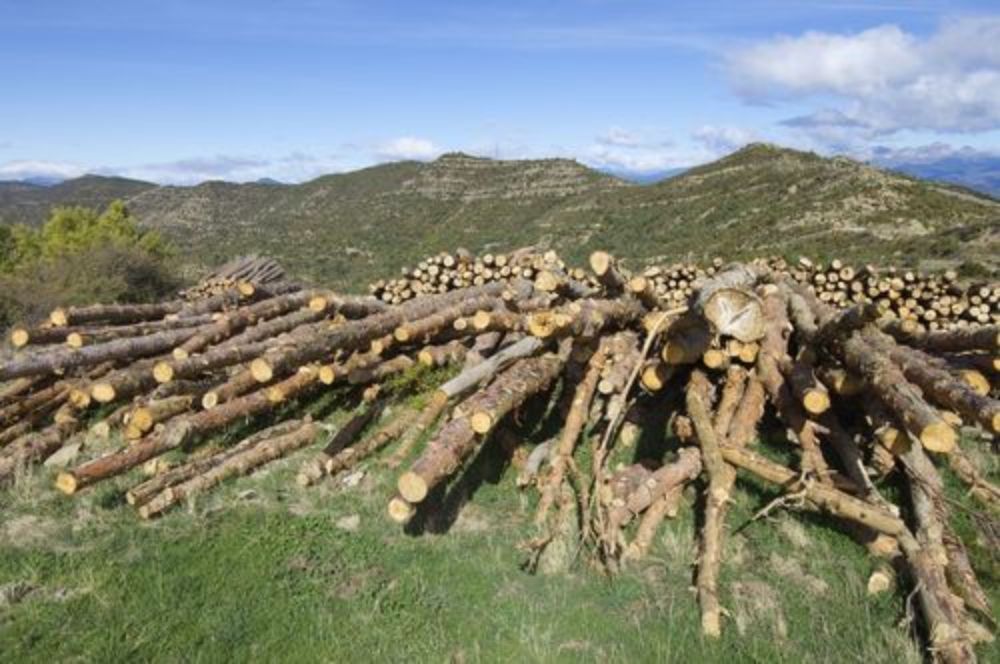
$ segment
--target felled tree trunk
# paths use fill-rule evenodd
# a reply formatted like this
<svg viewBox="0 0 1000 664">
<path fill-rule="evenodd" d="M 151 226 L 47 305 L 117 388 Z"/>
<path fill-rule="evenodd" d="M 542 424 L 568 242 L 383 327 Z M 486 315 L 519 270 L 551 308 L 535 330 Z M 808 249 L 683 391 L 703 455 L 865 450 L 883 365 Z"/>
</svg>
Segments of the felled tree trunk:
<svg viewBox="0 0 1000 664">
<path fill-rule="evenodd" d="M 139 515 L 147 519 L 158 515 L 173 505 L 221 482 L 230 477 L 245 474 L 257 468 L 313 443 L 319 430 L 318 426 L 312 422 L 306 422 L 293 431 L 265 439 L 246 450 L 232 455 L 202 474 L 193 477 L 182 483 L 167 488 L 139 508 Z"/>
<path fill-rule="evenodd" d="M 539 357 L 521 360 L 499 375 L 491 385 L 471 397 L 463 404 L 464 410 L 473 415 L 457 417 L 447 424 L 428 445 L 425 451 L 409 470 L 400 477 L 398 487 L 401 496 L 410 503 L 418 503 L 424 500 L 430 490 L 455 472 L 464 460 L 478 447 L 481 440 L 480 435 L 486 434 L 504 416 L 533 395 L 547 389 L 562 368 L 565 360 L 559 355 L 550 353 Z"/>
</svg>

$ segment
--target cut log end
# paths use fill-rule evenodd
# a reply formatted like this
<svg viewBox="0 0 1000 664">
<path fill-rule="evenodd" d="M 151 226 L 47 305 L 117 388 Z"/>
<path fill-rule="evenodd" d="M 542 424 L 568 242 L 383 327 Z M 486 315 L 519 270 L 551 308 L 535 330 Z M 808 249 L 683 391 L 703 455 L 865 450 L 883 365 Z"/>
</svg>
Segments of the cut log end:
<svg viewBox="0 0 1000 664">
<path fill-rule="evenodd" d="M 57 308 L 50 313 L 49 319 L 52 325 L 59 327 L 64 327 L 68 325 L 68 314 L 63 308 Z"/>
<path fill-rule="evenodd" d="M 494 424 L 493 416 L 489 413 L 484 411 L 479 411 L 472 414 L 469 419 L 471 427 L 477 434 L 486 434 L 493 428 Z"/>
<path fill-rule="evenodd" d="M 309 300 L 308 306 L 309 310 L 319 313 L 325 311 L 328 305 L 328 302 L 326 298 L 321 296 L 315 296 Z"/>
<path fill-rule="evenodd" d="M 991 388 L 989 380 L 980 372 L 976 370 L 963 370 L 959 373 L 962 379 L 973 391 L 981 396 L 988 396 Z"/>
<path fill-rule="evenodd" d="M 334 383 L 336 378 L 336 372 L 333 366 L 329 365 L 324 365 L 319 368 L 318 373 L 318 378 L 319 382 L 325 385 L 330 385 Z"/>
<path fill-rule="evenodd" d="M 16 348 L 21 348 L 28 344 L 30 340 L 30 334 L 25 328 L 15 328 L 11 333 L 10 340 L 11 338 L 11 344 Z"/>
<path fill-rule="evenodd" d="M 174 370 L 172 366 L 169 362 L 162 361 L 155 364 L 153 370 L 154 379 L 161 384 L 172 382 L 174 375 Z"/>
<path fill-rule="evenodd" d="M 613 267 L 613 260 L 610 254 L 604 251 L 595 251 L 590 255 L 589 260 L 590 266 L 594 273 L 599 276 L 605 275 Z"/>
<path fill-rule="evenodd" d="M 428 491 L 428 486 L 425 480 L 419 475 L 411 471 L 409 471 L 400 476 L 397 482 L 397 487 L 402 498 L 402 502 L 413 504 L 421 502 L 426 498 Z"/>
<path fill-rule="evenodd" d="M 472 323 L 474 328 L 481 331 L 486 329 L 490 324 L 493 316 L 487 311 L 481 310 L 476 312 L 472 318 Z"/>
<path fill-rule="evenodd" d="M 431 367 L 435 364 L 433 355 L 428 349 L 422 349 L 418 354 L 418 362 L 422 365 L 426 366 Z"/>
<path fill-rule="evenodd" d="M 405 343 L 409 341 L 411 337 L 411 333 L 409 329 L 404 325 L 396 328 L 393 333 L 395 340 L 401 343 Z"/>
<path fill-rule="evenodd" d="M 251 362 L 250 369 L 252 375 L 255 380 L 260 383 L 266 383 L 272 380 L 273 376 L 273 370 L 268 361 L 262 358 L 256 358 Z"/>
<path fill-rule="evenodd" d="M 76 332 L 74 332 L 67 335 L 65 342 L 68 347 L 77 349 L 82 348 L 85 344 L 85 340 L 83 336 Z"/>
<path fill-rule="evenodd" d="M 68 398 L 71 405 L 77 410 L 84 410 L 91 404 L 92 398 L 88 391 L 77 388 L 73 388 L 69 393 Z"/>
<path fill-rule="evenodd" d="M 207 392 L 202 396 L 201 405 L 204 410 L 209 410 L 215 407 L 219 404 L 219 394 L 213 390 Z"/>
<path fill-rule="evenodd" d="M 669 372 L 664 365 L 657 363 L 646 367 L 642 371 L 640 380 L 643 387 L 649 391 L 656 392 L 662 390 L 666 382 L 669 378 Z"/>
<path fill-rule="evenodd" d="M 91 395 L 93 399 L 100 403 L 109 403 L 115 400 L 116 396 L 116 390 L 112 384 L 105 382 L 97 382 L 91 389 Z"/>
<path fill-rule="evenodd" d="M 941 453 L 947 453 L 954 449 L 957 443 L 957 436 L 954 429 L 944 421 L 940 421 L 925 426 L 919 434 L 919 439 L 924 448 L 929 451 Z"/>
<path fill-rule="evenodd" d="M 60 472 L 56 478 L 55 485 L 58 490 L 67 495 L 71 495 L 75 494 L 79 487 L 78 479 L 71 473 L 67 472 Z"/>
<path fill-rule="evenodd" d="M 403 498 L 396 496 L 391 499 L 388 505 L 387 509 L 389 517 L 396 523 L 405 523 L 409 521 L 415 512 L 415 508 Z"/>
<path fill-rule="evenodd" d="M 180 347 L 173 349 L 172 354 L 173 358 L 178 361 L 182 361 L 188 359 L 189 355 L 188 351 Z"/>
<path fill-rule="evenodd" d="M 814 415 L 818 415 L 827 411 L 831 405 L 831 401 L 826 391 L 817 389 L 808 389 L 802 397 L 803 406 L 806 411 Z"/>
</svg>

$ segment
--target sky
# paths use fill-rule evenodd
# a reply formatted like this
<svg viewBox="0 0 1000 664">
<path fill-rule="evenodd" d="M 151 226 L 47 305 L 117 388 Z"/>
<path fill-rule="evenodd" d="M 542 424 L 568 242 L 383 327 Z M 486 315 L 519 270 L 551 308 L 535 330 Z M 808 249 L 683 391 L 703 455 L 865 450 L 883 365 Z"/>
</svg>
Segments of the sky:
<svg viewBox="0 0 1000 664">
<path fill-rule="evenodd" d="M 115 174 L 166 183 L 188 184 L 211 179 L 249 181 L 264 177 L 293 182 L 397 159 L 428 160 L 450 150 L 501 158 L 571 157 L 599 169 L 643 174 L 683 168 L 715 159 L 752 141 L 766 141 L 827 154 L 918 160 L 953 154 L 1000 153 L 1000 3 L 920 0 L 771 1 L 519 0 L 492 1 L 264 0 L 0 0 L 0 180 L 42 176 L 73 177 L 86 173 Z"/>
</svg>

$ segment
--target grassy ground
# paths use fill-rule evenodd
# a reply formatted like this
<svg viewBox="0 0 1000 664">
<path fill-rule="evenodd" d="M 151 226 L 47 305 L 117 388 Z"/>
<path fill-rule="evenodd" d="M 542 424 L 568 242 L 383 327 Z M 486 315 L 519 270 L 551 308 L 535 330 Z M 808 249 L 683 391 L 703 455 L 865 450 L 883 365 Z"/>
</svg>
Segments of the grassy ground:
<svg viewBox="0 0 1000 664">
<path fill-rule="evenodd" d="M 125 478 L 70 499 L 50 491 L 44 470 L 28 476 L 0 497 L 0 647 L 4 661 L 457 661 L 814 661 L 917 662 L 921 659 L 908 634 L 903 592 L 868 596 L 865 582 L 874 565 L 859 546 L 821 519 L 786 513 L 752 524 L 728 538 L 722 601 L 730 613 L 720 642 L 702 640 L 690 573 L 695 554 L 693 510 L 662 527 L 650 559 L 609 580 L 580 562 L 569 575 L 533 576 L 521 571 L 517 542 L 530 536 L 533 499 L 514 488 L 513 472 L 497 473 L 498 450 L 487 448 L 456 495 L 472 499 L 420 534 L 407 534 L 383 516 L 394 475 L 372 464 L 356 486 L 334 481 L 304 490 L 292 478 L 305 453 L 226 485 L 153 523 L 142 523 L 122 500 L 122 493 L 136 478 Z M 775 495 L 745 478 L 730 518 L 731 532 Z M 959 523 L 997 603 L 997 560 L 977 544 L 970 521 Z M 984 662 L 1000 655 L 993 646 L 981 652 Z"/>
</svg>

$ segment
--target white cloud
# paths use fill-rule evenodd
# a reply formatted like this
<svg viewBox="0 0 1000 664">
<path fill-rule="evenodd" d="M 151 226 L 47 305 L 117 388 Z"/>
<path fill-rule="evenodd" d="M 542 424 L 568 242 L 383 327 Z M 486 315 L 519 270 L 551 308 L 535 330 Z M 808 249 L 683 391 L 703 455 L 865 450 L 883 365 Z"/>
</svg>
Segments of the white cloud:
<svg viewBox="0 0 1000 664">
<path fill-rule="evenodd" d="M 77 164 L 66 162 L 38 160 L 16 160 L 0 164 L 0 180 L 20 180 L 34 178 L 68 179 L 81 176 L 87 172 L 85 168 Z"/>
<path fill-rule="evenodd" d="M 615 147 L 630 148 L 639 148 L 644 146 L 644 142 L 637 133 L 618 127 L 612 127 L 607 132 L 596 139 L 599 144 Z"/>
<path fill-rule="evenodd" d="M 891 24 L 852 34 L 809 32 L 797 37 L 783 36 L 738 50 L 727 63 L 736 91 L 750 101 L 775 102 L 797 98 L 833 98 L 839 107 L 825 110 L 810 124 L 803 115 L 785 123 L 806 130 L 829 131 L 833 126 L 843 130 L 853 125 L 857 132 L 871 136 L 892 134 L 906 129 L 946 132 L 980 132 L 1000 128 L 1000 16 L 962 18 L 943 23 L 933 35 L 923 38 L 908 33 Z"/>
<path fill-rule="evenodd" d="M 376 157 L 383 161 L 412 160 L 430 160 L 440 155 L 444 150 L 428 139 L 407 136 L 393 139 L 382 144 L 376 149 Z"/>
<path fill-rule="evenodd" d="M 693 132 L 692 137 L 709 151 L 715 157 L 723 156 L 759 139 L 756 133 L 751 130 L 738 127 L 710 125 L 704 125 Z"/>
<path fill-rule="evenodd" d="M 241 155 L 218 155 L 207 157 L 194 157 L 165 162 L 148 163 L 131 166 L 101 168 L 94 171 L 106 174 L 113 174 L 165 184 L 188 185 L 209 181 L 250 182 L 265 178 L 274 179 L 283 182 L 298 182 L 311 179 L 327 173 L 341 171 L 344 167 L 337 155 L 324 157 L 298 152 L 293 152 L 283 156 L 270 158 Z"/>
</svg>

